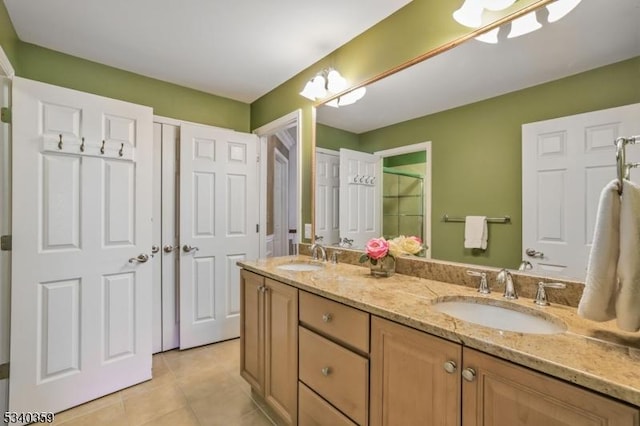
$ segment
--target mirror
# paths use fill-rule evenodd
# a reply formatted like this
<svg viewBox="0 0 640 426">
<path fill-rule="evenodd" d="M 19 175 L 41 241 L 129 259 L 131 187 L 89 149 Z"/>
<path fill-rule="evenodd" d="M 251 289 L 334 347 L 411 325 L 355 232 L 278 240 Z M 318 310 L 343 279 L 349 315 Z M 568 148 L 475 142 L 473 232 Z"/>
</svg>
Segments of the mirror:
<svg viewBox="0 0 640 426">
<path fill-rule="evenodd" d="M 432 157 L 426 159 L 432 169 L 431 194 L 426 197 L 426 209 L 432 209 L 426 232 L 431 241 L 429 255 L 435 259 L 515 269 L 527 258 L 523 252 L 523 199 L 532 196 L 522 191 L 522 125 L 640 102 L 640 35 L 637 24 L 640 17 L 640 0 L 617 0 L 607 3 L 583 1 L 565 17 L 534 32 L 512 39 L 505 38 L 508 28 L 501 27 L 498 44 L 490 44 L 472 40 L 370 85 L 364 98 L 352 105 L 339 108 L 320 106 L 317 111 L 316 146 L 321 149 L 336 150 L 341 147 L 371 153 L 423 143 L 431 143 Z M 444 222 L 444 215 L 464 220 L 465 216 L 476 215 L 511 220 L 488 224 L 489 242 L 486 250 L 464 249 L 464 223 Z M 611 145 L 603 146 L 611 156 L 611 165 L 615 164 L 615 151 L 612 138 Z M 538 12 L 543 23 L 545 11 L 543 7 Z M 322 194 L 316 189 L 316 206 Z M 616 177 L 614 169 L 606 179 Z M 327 222 L 316 217 L 316 224 Z"/>
</svg>

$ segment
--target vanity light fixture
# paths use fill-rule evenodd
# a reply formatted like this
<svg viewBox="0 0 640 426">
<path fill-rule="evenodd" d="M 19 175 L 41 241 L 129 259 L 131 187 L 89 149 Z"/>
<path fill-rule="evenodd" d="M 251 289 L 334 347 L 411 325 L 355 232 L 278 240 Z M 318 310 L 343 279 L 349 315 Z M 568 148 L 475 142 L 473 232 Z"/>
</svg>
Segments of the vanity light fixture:
<svg viewBox="0 0 640 426">
<path fill-rule="evenodd" d="M 356 102 L 362 98 L 366 93 L 366 87 L 360 87 L 341 96 L 325 104 L 328 106 L 334 107 L 336 108 L 342 106 L 350 105 Z"/>
<path fill-rule="evenodd" d="M 458 23 L 471 28 L 478 28 L 482 26 L 484 10 L 498 11 L 506 8 L 514 4 L 516 0 L 465 0 L 462 6 L 452 14 L 454 18 Z M 538 20 L 538 16 L 537 11 L 533 11 L 512 21 L 510 30 L 507 38 L 514 38 L 535 31 L 543 26 Z M 548 12 L 546 20 L 546 23 L 552 23 L 558 21 L 572 10 L 579 4 L 581 0 L 557 0 L 545 6 Z M 496 28 L 477 37 L 477 40 L 494 44 L 498 42 L 498 34 L 501 28 Z"/>
<path fill-rule="evenodd" d="M 322 71 L 306 83 L 305 87 L 299 94 L 310 100 L 315 101 L 322 99 L 326 97 L 342 91 L 348 87 L 346 79 L 340 75 L 338 71 L 334 69 L 328 69 Z"/>
</svg>

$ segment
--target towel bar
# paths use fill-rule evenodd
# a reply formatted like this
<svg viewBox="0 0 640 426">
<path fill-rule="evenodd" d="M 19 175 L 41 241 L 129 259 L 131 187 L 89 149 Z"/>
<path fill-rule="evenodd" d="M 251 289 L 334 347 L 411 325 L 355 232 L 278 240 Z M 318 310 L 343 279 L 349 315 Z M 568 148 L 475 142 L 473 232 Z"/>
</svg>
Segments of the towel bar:
<svg viewBox="0 0 640 426">
<path fill-rule="evenodd" d="M 507 216 L 492 218 L 488 217 L 487 220 L 488 223 L 508 223 L 512 222 L 510 216 L 506 215 Z M 448 214 L 446 214 L 442 217 L 443 222 L 464 222 L 467 220 L 463 217 L 451 217 L 450 218 Z"/>
<path fill-rule="evenodd" d="M 629 179 L 630 168 L 640 167 L 640 163 L 626 163 L 626 155 L 625 148 L 627 144 L 631 144 L 640 143 L 640 135 L 636 136 L 632 136 L 627 138 L 621 137 L 617 138 L 614 143 L 616 147 L 616 162 L 617 168 L 618 190 L 618 194 L 622 196 L 623 186 L 623 179 Z"/>
</svg>

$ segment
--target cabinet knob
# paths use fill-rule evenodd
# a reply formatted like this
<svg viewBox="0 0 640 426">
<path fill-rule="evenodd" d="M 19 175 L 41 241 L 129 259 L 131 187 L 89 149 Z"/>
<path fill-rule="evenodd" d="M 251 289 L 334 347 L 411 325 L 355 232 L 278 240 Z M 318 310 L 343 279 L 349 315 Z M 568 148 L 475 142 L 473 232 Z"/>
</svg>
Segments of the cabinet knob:
<svg viewBox="0 0 640 426">
<path fill-rule="evenodd" d="M 323 322 L 327 323 L 331 321 L 332 319 L 333 318 L 331 313 L 324 313 L 322 316 L 322 318 Z"/>
<path fill-rule="evenodd" d="M 455 362 L 453 361 L 446 361 L 443 366 L 445 371 L 450 374 L 454 373 L 457 369 L 457 366 Z"/>
<path fill-rule="evenodd" d="M 332 371 L 330 367 L 325 367 L 321 369 L 321 371 L 322 375 L 327 376 L 329 376 L 330 375 Z"/>
<path fill-rule="evenodd" d="M 472 368 L 467 368 L 463 370 L 461 374 L 462 374 L 463 379 L 469 382 L 471 382 L 475 379 L 476 375 L 476 371 Z"/>
</svg>

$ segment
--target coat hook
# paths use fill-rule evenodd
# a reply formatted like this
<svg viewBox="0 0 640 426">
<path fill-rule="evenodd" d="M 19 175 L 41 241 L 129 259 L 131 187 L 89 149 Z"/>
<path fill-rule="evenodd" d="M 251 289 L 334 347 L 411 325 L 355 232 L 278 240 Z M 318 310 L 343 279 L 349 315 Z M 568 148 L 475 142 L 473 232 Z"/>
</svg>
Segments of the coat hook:
<svg viewBox="0 0 640 426">
<path fill-rule="evenodd" d="M 83 137 L 81 138 L 82 142 L 80 146 L 80 151 L 83 152 L 85 151 L 85 138 Z"/>
<path fill-rule="evenodd" d="M 103 154 L 105 153 L 105 140 L 103 140 L 102 143 L 100 150 L 100 153 Z"/>
<path fill-rule="evenodd" d="M 63 148 L 63 138 L 62 134 L 59 134 L 59 138 L 58 149 L 62 150 Z"/>
<path fill-rule="evenodd" d="M 118 153 L 120 157 L 122 157 L 124 153 L 124 143 L 121 143 L 121 147 Z"/>
</svg>

